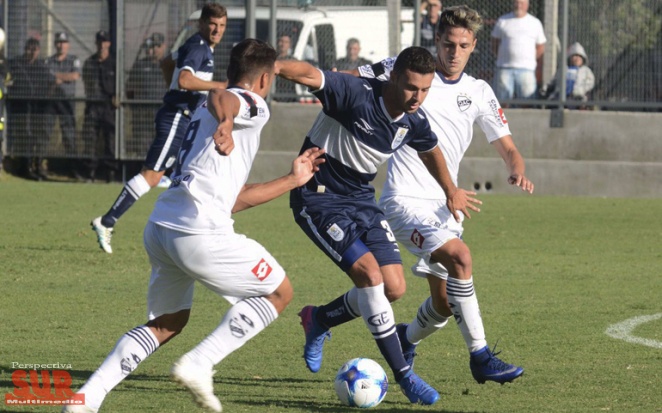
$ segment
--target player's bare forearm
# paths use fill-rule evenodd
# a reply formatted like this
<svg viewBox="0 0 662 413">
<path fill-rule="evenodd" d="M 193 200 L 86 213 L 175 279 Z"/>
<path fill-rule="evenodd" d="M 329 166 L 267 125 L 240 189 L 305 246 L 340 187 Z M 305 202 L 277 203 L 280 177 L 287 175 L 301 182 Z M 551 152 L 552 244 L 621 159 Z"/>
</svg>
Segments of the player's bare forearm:
<svg viewBox="0 0 662 413">
<path fill-rule="evenodd" d="M 182 70 L 179 74 L 178 80 L 178 84 L 181 89 L 192 91 L 206 91 L 217 88 L 225 88 L 226 82 L 213 81 L 209 81 L 201 79 L 197 77 L 191 72 L 187 70 Z"/>
<path fill-rule="evenodd" d="M 229 155 L 234 148 L 234 141 L 232 136 L 232 132 L 234 124 L 234 118 L 238 115 L 241 105 L 238 97 L 232 93 L 222 89 L 218 88 L 210 91 L 207 102 L 207 109 L 210 113 L 219 123 L 219 124 L 213 136 L 216 151 L 221 155 Z"/>
<path fill-rule="evenodd" d="M 526 192 L 533 193 L 534 185 L 525 175 L 525 161 L 516 147 L 512 139 L 512 135 L 506 135 L 493 142 L 495 148 L 505 162 L 509 172 L 508 183 L 519 187 Z"/>
<path fill-rule="evenodd" d="M 319 69 L 316 68 L 307 62 L 294 60 L 277 60 L 275 66 L 277 75 L 281 77 L 306 86 L 312 90 L 317 90 L 322 86 L 323 80 L 323 76 Z"/>
<path fill-rule="evenodd" d="M 249 184 L 245 185 L 238 196 L 232 211 L 234 213 L 265 203 L 303 185 L 311 179 L 315 172 L 319 171 L 319 164 L 326 162 L 322 157 L 324 150 L 317 148 L 312 148 L 305 151 L 293 161 L 292 168 L 289 174 L 265 183 Z"/>
<path fill-rule="evenodd" d="M 468 210 L 470 209 L 476 212 L 481 212 L 477 206 L 483 203 L 474 197 L 476 193 L 471 191 L 467 191 L 456 187 L 452 180 L 443 154 L 437 145 L 433 150 L 418 154 L 431 175 L 435 178 L 442 188 L 447 198 L 447 205 L 450 211 L 459 223 L 460 217 L 457 211 L 461 211 L 466 217 L 471 218 L 470 214 Z"/>
</svg>

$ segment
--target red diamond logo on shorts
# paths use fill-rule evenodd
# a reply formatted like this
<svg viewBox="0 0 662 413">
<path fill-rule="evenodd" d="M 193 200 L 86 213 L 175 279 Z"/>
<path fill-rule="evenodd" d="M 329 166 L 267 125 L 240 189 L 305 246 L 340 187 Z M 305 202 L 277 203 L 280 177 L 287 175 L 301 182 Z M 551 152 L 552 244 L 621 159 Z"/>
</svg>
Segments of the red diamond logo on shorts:
<svg viewBox="0 0 662 413">
<path fill-rule="evenodd" d="M 419 248 L 422 248 L 423 243 L 425 239 L 425 238 L 416 228 L 412 233 L 410 239 L 414 245 L 415 245 Z"/>
<path fill-rule="evenodd" d="M 262 281 L 268 277 L 272 270 L 272 269 L 268 263 L 263 259 L 261 259 L 259 263 L 252 269 L 252 273 L 261 281 Z"/>
</svg>

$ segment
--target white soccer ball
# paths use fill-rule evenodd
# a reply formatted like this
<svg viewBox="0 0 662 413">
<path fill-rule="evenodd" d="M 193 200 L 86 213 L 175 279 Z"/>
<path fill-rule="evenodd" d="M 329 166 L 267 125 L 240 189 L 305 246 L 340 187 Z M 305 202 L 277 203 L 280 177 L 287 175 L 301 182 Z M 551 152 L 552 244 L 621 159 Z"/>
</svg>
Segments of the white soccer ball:
<svg viewBox="0 0 662 413">
<path fill-rule="evenodd" d="M 382 367 L 376 362 L 370 359 L 364 358 L 355 358 L 345 363 L 339 370 L 335 379 L 335 388 L 337 395 L 341 402 L 350 407 L 367 408 L 377 406 L 383 399 L 387 393 L 388 385 L 388 379 L 386 374 Z"/>
<path fill-rule="evenodd" d="M 6 37 L 5 31 L 1 28 L 0 29 L 0 51 L 3 48 L 5 43 Z"/>
</svg>

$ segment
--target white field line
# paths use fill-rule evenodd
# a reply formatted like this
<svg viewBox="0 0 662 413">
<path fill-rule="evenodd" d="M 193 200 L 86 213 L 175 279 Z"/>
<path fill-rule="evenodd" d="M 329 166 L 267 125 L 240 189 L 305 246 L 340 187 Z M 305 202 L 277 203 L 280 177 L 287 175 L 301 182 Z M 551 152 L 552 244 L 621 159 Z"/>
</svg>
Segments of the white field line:
<svg viewBox="0 0 662 413">
<path fill-rule="evenodd" d="M 662 313 L 661 313 L 651 315 L 634 317 L 613 325 L 609 326 L 605 332 L 608 336 L 628 342 L 647 346 L 662 349 L 662 342 L 656 340 L 639 337 L 632 335 L 632 331 L 638 326 L 645 323 L 657 320 L 662 318 Z"/>
</svg>

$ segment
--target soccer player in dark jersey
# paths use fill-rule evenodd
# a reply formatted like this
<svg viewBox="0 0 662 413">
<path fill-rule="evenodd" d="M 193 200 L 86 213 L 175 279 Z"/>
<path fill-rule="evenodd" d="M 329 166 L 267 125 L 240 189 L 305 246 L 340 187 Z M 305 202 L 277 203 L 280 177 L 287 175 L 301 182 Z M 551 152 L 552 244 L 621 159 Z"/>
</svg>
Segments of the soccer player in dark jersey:
<svg viewBox="0 0 662 413">
<path fill-rule="evenodd" d="M 305 185 L 291 192 L 290 203 L 296 221 L 306 234 L 354 282 L 354 288 L 326 305 L 304 307 L 300 314 L 305 333 L 304 359 L 311 372 L 318 372 L 321 366 L 323 345 L 331 328 L 361 315 L 404 393 L 412 403 L 433 404 L 440 398 L 438 392 L 415 374 L 403 357 L 390 302 L 404 294 L 405 284 L 401 258 L 397 243 L 383 213 L 377 205 L 371 181 L 375 178 L 378 166 L 386 161 L 396 151 L 406 145 L 417 151 L 420 158 L 448 196 L 453 210 L 477 210 L 478 200 L 472 197 L 475 193 L 458 189 L 452 182 L 437 140 L 424 113 L 419 109 L 429 91 L 434 76 L 435 62 L 429 51 L 420 47 L 410 47 L 400 53 L 389 81 L 356 78 L 344 73 L 320 70 L 302 61 L 278 61 L 276 66 L 280 76 L 307 86 L 324 106 L 306 137 L 301 151 L 318 146 L 326 151 L 325 160 L 317 174 Z"/>
<path fill-rule="evenodd" d="M 205 100 L 209 90 L 219 87 L 225 87 L 225 82 L 212 81 L 214 65 L 213 49 L 221 41 L 227 25 L 227 11 L 221 4 L 209 3 L 203 7 L 199 23 L 199 32 L 192 36 L 171 56 L 165 58 L 161 66 L 166 77 L 172 72 L 171 84 L 163 99 L 163 104 L 156 115 L 155 121 L 156 135 L 147 155 L 141 172 L 128 181 L 112 206 L 106 214 L 92 220 L 91 225 L 96 234 L 101 249 L 108 253 L 112 253 L 111 241 L 114 225 L 125 212 L 142 196 L 159 183 L 166 170 L 174 164 L 190 120 L 194 112 Z"/>
</svg>

